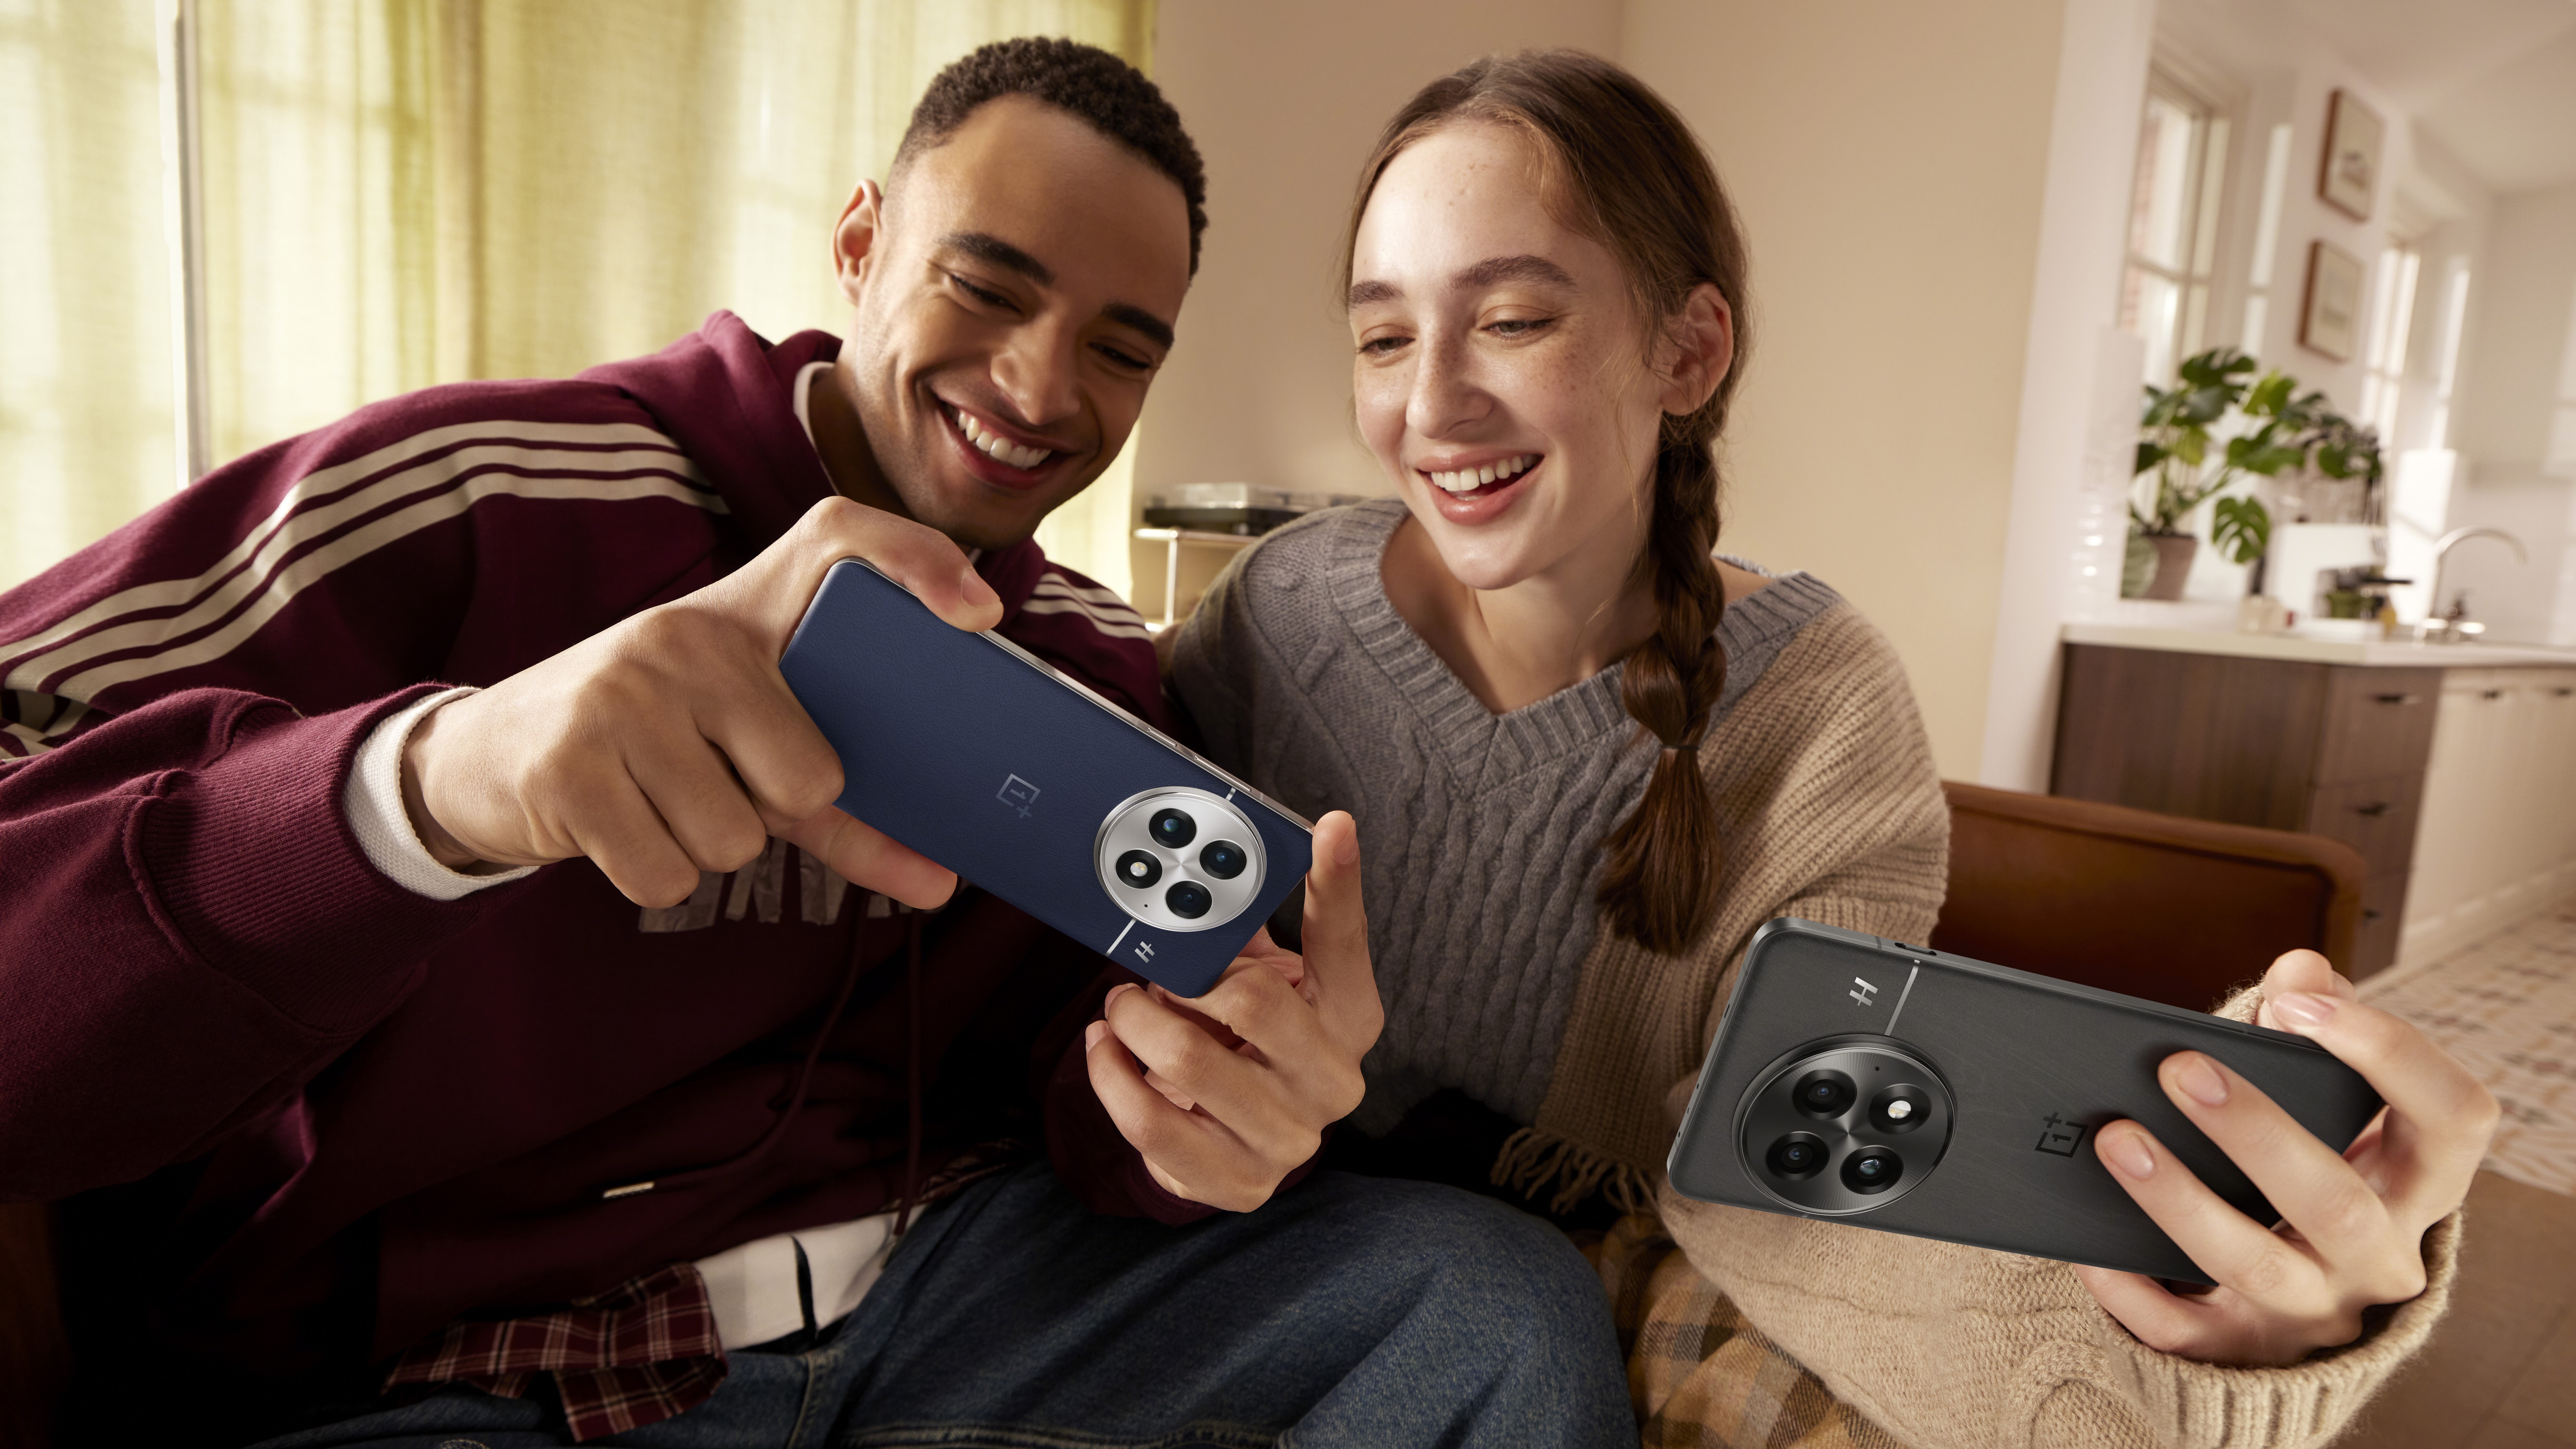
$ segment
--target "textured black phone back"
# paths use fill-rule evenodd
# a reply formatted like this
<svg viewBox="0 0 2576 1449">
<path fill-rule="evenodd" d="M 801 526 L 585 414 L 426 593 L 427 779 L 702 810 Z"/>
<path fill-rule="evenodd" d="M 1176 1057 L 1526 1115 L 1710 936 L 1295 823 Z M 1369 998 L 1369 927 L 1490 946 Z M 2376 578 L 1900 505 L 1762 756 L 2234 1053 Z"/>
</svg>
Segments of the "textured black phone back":
<svg viewBox="0 0 2576 1449">
<path fill-rule="evenodd" d="M 2168 1101 L 2155 1076 L 2158 1063 L 2177 1050 L 2197 1049 L 2227 1064 L 2324 1141 L 2341 1150 L 2367 1125 L 2382 1103 L 2359 1073 L 2300 1037 L 1794 919 L 1768 923 L 1755 937 L 1668 1163 L 1673 1186 L 1694 1199 L 1819 1218 L 1768 1194 L 1738 1151 L 1740 1111 L 1750 1086 L 1811 1041 L 1850 1036 L 1888 1040 L 1929 1063 L 1945 1080 L 1957 1106 L 1951 1139 L 1937 1167 L 1904 1195 L 1877 1208 L 1832 1217 L 1856 1225 L 2182 1280 L 2210 1281 L 2129 1197 L 2093 1153 L 2093 1130 L 2123 1116 L 2140 1122 L 2219 1194 L 2260 1223 L 2279 1218 L 2252 1183 Z"/>
</svg>

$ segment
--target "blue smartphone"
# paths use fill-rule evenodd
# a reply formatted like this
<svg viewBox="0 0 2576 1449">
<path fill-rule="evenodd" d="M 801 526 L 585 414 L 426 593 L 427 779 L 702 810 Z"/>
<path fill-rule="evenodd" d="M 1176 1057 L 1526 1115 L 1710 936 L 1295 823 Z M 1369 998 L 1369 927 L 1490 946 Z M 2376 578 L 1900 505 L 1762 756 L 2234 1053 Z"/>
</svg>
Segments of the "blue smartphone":
<svg viewBox="0 0 2576 1449">
<path fill-rule="evenodd" d="M 960 631 L 866 561 L 852 558 L 833 565 L 778 663 L 790 688 L 839 756 L 846 778 L 838 808 L 1181 997 L 1203 995 L 1307 873 L 1312 824 L 994 632 Z"/>
<path fill-rule="evenodd" d="M 1667 1164 L 1674 1189 L 1696 1199 L 2199 1283 L 2213 1281 L 2128 1195 L 2092 1151 L 2094 1129 L 2122 1116 L 2139 1122 L 2220 1198 L 2266 1227 L 2280 1216 L 2251 1180 L 2167 1098 L 2155 1072 L 2172 1052 L 2194 1048 L 2227 1064 L 2329 1146 L 2343 1151 L 2380 1111 L 2382 1100 L 2358 1072 L 2304 1037 L 1793 918 L 1779 918 L 1756 931 Z"/>
</svg>

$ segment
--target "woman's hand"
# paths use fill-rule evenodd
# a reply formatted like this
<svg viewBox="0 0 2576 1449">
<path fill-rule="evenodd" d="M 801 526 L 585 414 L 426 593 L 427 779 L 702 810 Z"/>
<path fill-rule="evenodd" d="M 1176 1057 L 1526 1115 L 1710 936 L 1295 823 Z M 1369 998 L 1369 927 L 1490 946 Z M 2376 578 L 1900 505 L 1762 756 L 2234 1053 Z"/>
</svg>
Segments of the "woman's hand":
<svg viewBox="0 0 2576 1449">
<path fill-rule="evenodd" d="M 1086 1029 L 1087 1066 L 1094 1088 L 1120 1132 L 1139 1149 L 1154 1180 L 1177 1196 L 1233 1211 L 1249 1211 L 1265 1202 L 1282 1180 L 1316 1153 L 1325 1128 L 1357 1107 L 1366 1087 L 1360 1065 L 1385 1020 L 1370 959 L 1355 826 L 1349 814 L 1335 810 L 1317 822 L 1305 900 L 1302 956 L 1285 951 L 1259 932 L 1213 989 L 1191 1001 L 1157 987 L 1114 986 L 1104 1003 L 1105 1018 Z"/>
<path fill-rule="evenodd" d="M 2180 1296 L 2146 1276 L 2090 1267 L 2075 1270 L 2099 1303 L 2149 1347 L 2191 1359 L 2238 1365 L 2285 1365 L 2360 1336 L 2365 1308 L 2411 1299 L 2423 1290 L 2422 1235 L 2461 1203 L 2499 1119 L 2496 1101 L 2467 1070 L 2404 1020 L 2360 1003 L 2353 987 L 2318 953 L 2301 949 L 2279 957 L 2265 977 L 2259 1023 L 2307 1036 L 2361 1073 L 2389 1104 L 2342 1154 L 2301 1127 L 2247 1081 L 2199 1052 L 2180 1052 L 2162 1062 L 2158 1075 L 2170 1100 L 2240 1166 L 2286 1220 L 2277 1229 L 2253 1222 L 2220 1199 L 2142 1127 L 2128 1120 L 2107 1124 L 2095 1134 L 2096 1153 L 2141 1206 L 2219 1285 L 2204 1295 Z"/>
</svg>

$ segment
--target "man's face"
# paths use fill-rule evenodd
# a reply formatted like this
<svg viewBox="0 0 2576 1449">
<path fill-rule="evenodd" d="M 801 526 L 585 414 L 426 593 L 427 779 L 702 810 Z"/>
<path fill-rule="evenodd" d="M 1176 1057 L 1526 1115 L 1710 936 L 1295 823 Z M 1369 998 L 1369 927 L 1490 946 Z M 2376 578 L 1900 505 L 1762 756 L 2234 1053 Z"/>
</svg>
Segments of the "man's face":
<svg viewBox="0 0 2576 1449">
<path fill-rule="evenodd" d="M 1046 513 L 1095 479 L 1121 449 L 1166 352 L 1190 276 L 1186 199 L 1174 181 L 1069 113 L 1020 96 L 981 106 L 945 143 L 915 157 L 880 204 L 863 187 L 837 232 L 843 292 L 857 308 L 850 344 L 841 354 L 838 375 L 855 408 L 880 478 L 911 516 L 969 546 L 1000 547 L 1029 536 Z"/>
</svg>

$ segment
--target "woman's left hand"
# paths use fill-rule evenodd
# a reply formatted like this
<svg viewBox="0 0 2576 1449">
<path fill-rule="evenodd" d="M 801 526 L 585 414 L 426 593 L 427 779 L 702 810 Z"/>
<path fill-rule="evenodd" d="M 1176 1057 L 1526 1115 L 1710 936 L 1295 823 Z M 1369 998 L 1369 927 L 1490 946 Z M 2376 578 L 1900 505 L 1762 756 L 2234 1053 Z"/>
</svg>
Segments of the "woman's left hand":
<svg viewBox="0 0 2576 1449">
<path fill-rule="evenodd" d="M 2460 1205 L 2499 1119 L 2496 1100 L 2469 1071 L 2404 1020 L 2360 1003 L 2353 987 L 2317 952 L 2301 950 L 2279 957 L 2265 977 L 2259 1023 L 2307 1036 L 2361 1073 L 2388 1104 L 2346 1151 L 2337 1154 L 2243 1078 L 2199 1052 L 2179 1052 L 2162 1062 L 2158 1076 L 2171 1101 L 2244 1171 L 2286 1220 L 2277 1228 L 2256 1223 L 2221 1200 L 2142 1126 L 2123 1119 L 2096 1132 L 2095 1152 L 2138 1203 L 2219 1286 L 2201 1295 L 2180 1295 L 2143 1275 L 2082 1266 L 2075 1271 L 2101 1305 L 2150 1348 L 2201 1361 L 2241 1365 L 2288 1365 L 2319 1348 L 2349 1343 L 2361 1334 L 2366 1308 L 2411 1299 L 2426 1286 L 2421 1244 L 2425 1231 Z"/>
</svg>

